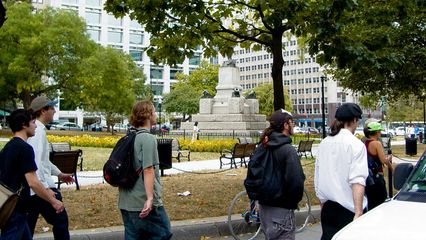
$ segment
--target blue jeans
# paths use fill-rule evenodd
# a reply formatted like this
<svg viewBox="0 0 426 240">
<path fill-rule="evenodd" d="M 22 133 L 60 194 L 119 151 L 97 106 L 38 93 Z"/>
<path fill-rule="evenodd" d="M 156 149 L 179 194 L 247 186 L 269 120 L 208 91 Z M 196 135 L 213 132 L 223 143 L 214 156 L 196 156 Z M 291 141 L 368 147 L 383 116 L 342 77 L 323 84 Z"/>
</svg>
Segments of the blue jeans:
<svg viewBox="0 0 426 240">
<path fill-rule="evenodd" d="M 28 217 L 28 225 L 33 236 L 36 224 L 40 213 L 46 221 L 46 222 L 52 225 L 52 229 L 53 233 L 55 239 L 59 240 L 69 240 L 70 236 L 68 226 L 69 226 L 68 217 L 66 210 L 62 211 L 61 213 L 57 213 L 50 203 L 42 199 L 36 195 L 35 195 L 30 198 L 30 203 Z M 62 197 L 60 192 L 55 188 L 50 189 L 56 193 L 56 199 L 62 201 Z"/>
<path fill-rule="evenodd" d="M 142 220 L 139 216 L 140 211 L 129 211 L 121 209 L 121 212 L 124 224 L 125 230 L 125 240 L 137 240 L 141 239 L 146 240 L 167 240 L 171 239 L 172 235 L 171 230 L 170 221 L 164 207 L 154 207 L 151 211 L 148 216 L 143 219 Z"/>
<path fill-rule="evenodd" d="M 13 212 L 1 233 L 0 240 L 31 240 L 32 236 L 29 228 L 27 222 L 27 217 L 23 214 L 15 212 Z"/>
</svg>

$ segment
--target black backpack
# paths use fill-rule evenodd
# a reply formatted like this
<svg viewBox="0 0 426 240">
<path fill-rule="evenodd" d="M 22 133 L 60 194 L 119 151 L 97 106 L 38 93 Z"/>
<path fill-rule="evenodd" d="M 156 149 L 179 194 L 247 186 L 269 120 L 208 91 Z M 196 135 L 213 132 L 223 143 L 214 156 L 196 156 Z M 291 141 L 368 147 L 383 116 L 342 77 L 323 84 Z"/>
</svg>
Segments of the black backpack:
<svg viewBox="0 0 426 240">
<path fill-rule="evenodd" d="M 135 169 L 133 162 L 134 158 L 134 144 L 135 138 L 137 134 L 145 131 L 138 131 L 132 130 L 119 140 L 114 147 L 112 152 L 108 160 L 104 165 L 103 170 L 103 176 L 106 182 L 115 187 L 118 187 L 126 189 L 130 189 L 133 187 L 142 171 L 142 168 Z"/>
<path fill-rule="evenodd" d="M 248 169 L 246 179 L 244 180 L 244 184 L 247 193 L 250 199 L 254 200 L 258 200 L 264 202 L 271 202 L 275 201 L 279 199 L 283 196 L 281 171 L 274 171 L 273 150 L 266 147 L 266 149 L 261 142 L 256 148 L 253 154 L 250 158 L 248 165 Z"/>
</svg>

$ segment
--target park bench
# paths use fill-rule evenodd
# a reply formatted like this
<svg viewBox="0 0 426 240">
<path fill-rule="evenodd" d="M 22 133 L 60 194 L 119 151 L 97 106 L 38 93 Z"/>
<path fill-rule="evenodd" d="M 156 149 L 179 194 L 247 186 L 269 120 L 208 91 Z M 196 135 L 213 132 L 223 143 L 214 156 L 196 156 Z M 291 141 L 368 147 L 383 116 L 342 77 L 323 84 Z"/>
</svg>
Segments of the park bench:
<svg viewBox="0 0 426 240">
<path fill-rule="evenodd" d="M 250 158 L 250 157 L 253 153 L 256 147 L 256 143 L 236 143 L 233 148 L 232 150 L 227 149 L 223 149 L 220 153 L 220 158 L 219 156 L 220 163 L 220 167 L 221 169 L 223 165 L 229 165 L 233 168 L 233 164 L 237 169 L 237 163 L 236 159 L 238 159 L 241 167 L 243 163 L 247 168 L 246 158 Z M 225 163 L 224 160 L 228 158 L 229 162 L 230 163 Z"/>
<path fill-rule="evenodd" d="M 245 148 L 244 153 L 243 162 L 241 163 L 241 167 L 244 162 L 245 167 L 247 167 L 246 158 L 250 159 L 251 155 L 252 155 L 256 148 L 257 144 L 253 143 L 247 143 Z"/>
<path fill-rule="evenodd" d="M 181 160 L 182 159 L 187 159 L 189 162 L 190 160 L 190 150 L 183 150 L 180 145 L 178 139 L 176 139 L 174 138 L 172 142 L 172 158 L 176 158 L 179 163 Z"/>
<path fill-rule="evenodd" d="M 297 149 L 297 153 L 299 157 L 301 157 L 303 156 L 307 158 L 307 153 L 309 153 L 311 157 L 313 157 L 312 152 L 312 147 L 314 140 L 301 140 L 296 148 Z"/>
<path fill-rule="evenodd" d="M 251 137 L 238 137 L 237 139 L 239 143 L 245 144 L 248 143 L 253 143 L 253 141 Z"/>
<path fill-rule="evenodd" d="M 58 152 L 67 151 L 71 151 L 71 145 L 67 142 L 54 142 L 50 143 L 50 152 Z M 80 169 L 80 171 L 83 171 L 83 161 L 82 152 L 81 155 L 79 157 L 80 162 L 79 160 L 78 166 Z"/>
<path fill-rule="evenodd" d="M 231 168 L 233 168 L 232 164 L 233 165 L 234 165 L 236 169 L 237 167 L 235 159 L 240 159 L 240 163 L 243 161 L 244 157 L 244 153 L 246 145 L 247 144 L 236 143 L 233 148 L 232 150 L 226 149 L 221 150 L 219 159 L 220 161 L 220 167 L 221 169 L 223 165 L 230 165 Z M 229 163 L 224 163 L 224 159 L 228 159 L 229 161 Z"/>
<path fill-rule="evenodd" d="M 68 151 L 52 151 L 49 156 L 52 163 L 53 164 L 63 173 L 72 174 L 75 180 L 75 182 L 77 190 L 80 190 L 77 175 L 77 167 L 78 161 L 82 154 L 82 150 L 78 149 L 80 150 Z M 62 182 L 58 179 L 58 189 L 60 189 L 60 184 L 64 183 Z"/>
</svg>

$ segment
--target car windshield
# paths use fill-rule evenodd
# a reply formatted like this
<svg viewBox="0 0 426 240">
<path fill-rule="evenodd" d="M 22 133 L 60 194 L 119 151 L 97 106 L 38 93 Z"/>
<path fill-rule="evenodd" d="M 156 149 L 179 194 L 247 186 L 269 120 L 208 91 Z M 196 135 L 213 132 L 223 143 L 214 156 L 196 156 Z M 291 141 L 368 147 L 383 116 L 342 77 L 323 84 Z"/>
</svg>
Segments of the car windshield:
<svg viewBox="0 0 426 240">
<path fill-rule="evenodd" d="M 407 185 L 403 188 L 403 191 L 414 192 L 426 192 L 426 154 L 423 154 L 422 158 L 419 160 L 419 164 L 415 169 L 409 180 Z"/>
<path fill-rule="evenodd" d="M 425 151 L 419 161 L 414 170 L 407 181 L 407 182 L 394 199 L 405 201 L 426 202 L 426 151 Z"/>
</svg>

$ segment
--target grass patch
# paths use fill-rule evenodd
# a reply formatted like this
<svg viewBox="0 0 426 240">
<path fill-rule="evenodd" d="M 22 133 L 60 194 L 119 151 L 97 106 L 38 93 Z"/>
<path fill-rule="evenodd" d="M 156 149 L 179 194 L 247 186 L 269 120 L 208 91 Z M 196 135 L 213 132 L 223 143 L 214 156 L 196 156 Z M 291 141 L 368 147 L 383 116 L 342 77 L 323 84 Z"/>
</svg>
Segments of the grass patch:
<svg viewBox="0 0 426 240">
<path fill-rule="evenodd" d="M 246 168 L 241 168 L 213 174 L 179 174 L 166 176 L 161 178 L 163 189 L 163 198 L 166 209 L 172 221 L 177 220 L 201 218 L 227 215 L 227 209 L 231 201 L 236 194 L 244 189 L 243 182 L 246 175 Z M 93 186 L 83 186 L 79 192 L 72 188 L 66 188 L 61 190 L 66 208 L 69 216 L 71 230 L 123 225 L 120 213 L 117 206 L 118 189 L 107 185 L 95 185 Z M 314 205 L 319 203 L 314 193 L 313 183 L 314 169 L 313 159 L 303 159 L 302 163 L 306 177 L 305 185 Z M 43 227 L 49 226 L 41 216 L 36 227 L 36 232 L 40 232 Z M 190 191 L 192 195 L 185 197 L 177 196 L 177 192 L 183 192 Z"/>
</svg>

